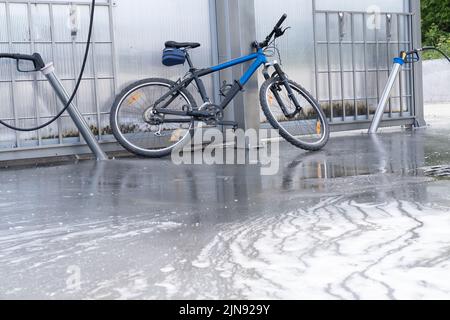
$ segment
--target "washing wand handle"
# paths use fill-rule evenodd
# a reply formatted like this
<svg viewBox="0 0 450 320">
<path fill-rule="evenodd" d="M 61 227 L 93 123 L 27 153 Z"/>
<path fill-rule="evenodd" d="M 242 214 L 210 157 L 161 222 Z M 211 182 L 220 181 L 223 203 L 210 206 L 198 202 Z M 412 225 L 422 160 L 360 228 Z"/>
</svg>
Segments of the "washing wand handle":
<svg viewBox="0 0 450 320">
<path fill-rule="evenodd" d="M 31 71 L 39 71 L 46 66 L 40 54 L 39 53 L 35 53 L 31 55 L 22 54 L 18 54 L 0 53 L 0 59 L 5 58 L 12 59 L 17 61 L 18 65 L 21 60 L 26 61 L 32 61 L 35 69 Z M 18 70 L 21 71 L 19 68 L 18 66 Z"/>
</svg>

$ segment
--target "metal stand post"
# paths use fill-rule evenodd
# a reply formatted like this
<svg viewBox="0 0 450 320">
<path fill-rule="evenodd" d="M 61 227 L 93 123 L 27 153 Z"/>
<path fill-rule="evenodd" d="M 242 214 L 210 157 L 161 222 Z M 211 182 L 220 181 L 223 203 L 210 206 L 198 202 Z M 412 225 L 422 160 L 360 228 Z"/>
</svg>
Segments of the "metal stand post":
<svg viewBox="0 0 450 320">
<path fill-rule="evenodd" d="M 97 160 L 100 161 L 108 160 L 107 156 L 101 148 L 98 142 L 93 134 L 84 118 L 76 106 L 72 103 L 68 108 L 67 111 L 71 117 L 78 129 L 81 134 L 92 151 L 96 156 Z M 60 81 L 56 75 L 53 63 L 48 63 L 44 68 L 40 70 L 45 76 L 57 94 L 57 95 L 64 105 L 66 105 L 70 98 L 70 97 Z"/>
<path fill-rule="evenodd" d="M 388 82 L 384 90 L 373 120 L 369 130 L 369 134 L 376 134 L 378 130 L 384 114 L 386 106 L 390 97 L 393 88 L 395 84 L 397 78 L 405 61 L 401 58 L 394 58 L 394 66 L 388 80 Z"/>
</svg>

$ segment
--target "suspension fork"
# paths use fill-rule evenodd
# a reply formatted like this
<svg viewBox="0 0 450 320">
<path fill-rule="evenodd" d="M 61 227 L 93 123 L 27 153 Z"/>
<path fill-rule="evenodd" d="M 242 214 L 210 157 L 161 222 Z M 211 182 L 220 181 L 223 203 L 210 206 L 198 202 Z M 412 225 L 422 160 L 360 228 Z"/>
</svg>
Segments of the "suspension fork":
<svg viewBox="0 0 450 320">
<path fill-rule="evenodd" d="M 278 63 L 275 62 L 273 66 L 281 81 L 283 86 L 286 88 L 289 97 L 293 102 L 296 109 L 294 112 L 290 113 L 286 107 L 283 100 L 281 98 L 279 92 L 276 87 L 272 87 L 271 90 L 280 107 L 287 118 L 292 118 L 296 116 L 302 109 L 300 104 L 289 83 L 288 77 L 286 75 L 283 71 Z M 264 74 L 265 78 L 269 74 L 265 70 Z"/>
<path fill-rule="evenodd" d="M 277 89 L 277 87 L 271 87 L 271 91 L 278 103 L 282 110 L 285 115 L 289 113 L 288 112 L 279 94 L 279 92 Z M 267 81 L 271 79 L 271 77 L 268 71 L 268 68 L 272 65 L 270 64 L 266 64 L 262 72 L 264 77 Z"/>
<path fill-rule="evenodd" d="M 296 112 L 298 112 L 302 110 L 302 108 L 293 91 L 290 85 L 288 80 L 289 80 L 285 73 L 283 71 L 278 63 L 275 63 L 274 66 L 275 69 L 280 78 L 288 93 L 289 98 L 293 101 L 296 108 Z"/>
</svg>

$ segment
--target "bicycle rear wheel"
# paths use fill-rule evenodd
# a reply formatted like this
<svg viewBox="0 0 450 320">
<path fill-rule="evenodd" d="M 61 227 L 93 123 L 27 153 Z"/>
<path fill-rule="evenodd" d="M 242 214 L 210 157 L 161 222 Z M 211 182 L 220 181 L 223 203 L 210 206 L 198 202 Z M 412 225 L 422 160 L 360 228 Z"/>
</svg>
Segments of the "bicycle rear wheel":
<svg viewBox="0 0 450 320">
<path fill-rule="evenodd" d="M 263 111 L 267 119 L 274 128 L 279 130 L 280 135 L 289 142 L 295 146 L 308 151 L 317 151 L 323 148 L 327 144 L 330 134 L 330 128 L 325 114 L 318 103 L 307 90 L 293 81 L 288 82 L 302 109 L 295 114 L 296 108 L 283 83 L 278 76 L 266 81 L 261 88 L 260 93 L 260 99 Z M 280 105 L 283 104 L 285 111 Z"/>
<path fill-rule="evenodd" d="M 189 140 L 195 123 L 192 117 L 173 115 L 162 115 L 163 122 L 159 125 L 152 124 L 146 117 L 152 110 L 158 100 L 171 90 L 175 83 L 169 80 L 156 78 L 139 81 L 127 87 L 117 97 L 111 110 L 110 121 L 114 136 L 123 147 L 134 154 L 145 157 L 158 158 L 170 155 L 174 149 L 183 147 Z M 181 89 L 175 96 L 171 96 L 166 100 L 172 100 L 167 107 L 167 111 L 181 111 L 195 106 L 195 101 L 191 94 L 185 89 Z"/>
</svg>

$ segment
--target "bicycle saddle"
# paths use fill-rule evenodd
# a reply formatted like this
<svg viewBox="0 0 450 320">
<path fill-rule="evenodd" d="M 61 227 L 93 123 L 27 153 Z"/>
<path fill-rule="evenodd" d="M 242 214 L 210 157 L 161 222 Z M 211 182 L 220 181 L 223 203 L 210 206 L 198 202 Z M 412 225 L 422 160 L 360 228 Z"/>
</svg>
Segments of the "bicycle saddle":
<svg viewBox="0 0 450 320">
<path fill-rule="evenodd" d="M 187 48 L 194 49 L 200 47 L 201 45 L 200 43 L 182 42 L 169 41 L 165 43 L 166 48 L 174 48 L 178 49 L 183 48 Z"/>
</svg>

